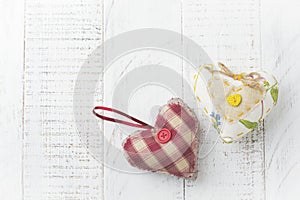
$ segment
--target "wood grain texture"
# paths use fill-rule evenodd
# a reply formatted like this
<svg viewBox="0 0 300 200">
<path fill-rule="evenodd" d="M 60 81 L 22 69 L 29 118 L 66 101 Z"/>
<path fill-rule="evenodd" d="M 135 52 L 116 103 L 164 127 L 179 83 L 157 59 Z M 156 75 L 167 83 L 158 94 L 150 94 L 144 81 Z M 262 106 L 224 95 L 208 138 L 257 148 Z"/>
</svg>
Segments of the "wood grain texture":
<svg viewBox="0 0 300 200">
<path fill-rule="evenodd" d="M 97 162 L 82 143 L 76 129 L 73 110 L 73 96 L 75 83 L 80 67 L 88 56 L 102 41 L 102 1 L 89 0 L 84 2 L 75 0 L 66 1 L 52 0 L 46 1 L 26 0 L 25 43 L 25 80 L 24 119 L 25 123 L 24 154 L 24 200 L 81 199 L 91 200 L 103 199 L 102 171 L 103 171 L 101 163 Z M 86 106 L 86 102 L 82 102 L 82 106 Z M 89 121 L 83 121 L 80 123 L 89 123 Z"/>
<path fill-rule="evenodd" d="M 244 70 L 250 66 L 255 66 L 254 69 L 259 69 L 261 60 L 260 55 L 259 12 L 259 1 L 249 1 L 241 3 L 237 1 L 223 3 L 219 1 L 205 2 L 189 1 L 175 6 L 176 10 L 172 11 L 174 3 L 160 4 L 160 9 L 171 7 L 170 11 L 173 15 L 157 10 L 152 14 L 151 8 L 155 3 L 148 4 L 144 1 L 136 4 L 125 2 L 114 2 L 110 5 L 105 5 L 110 8 L 105 17 L 110 25 L 106 25 L 106 31 L 114 35 L 119 32 L 147 27 L 161 28 L 161 24 L 166 28 L 176 24 L 175 19 L 180 17 L 182 23 L 178 24 L 178 28 L 172 29 L 195 40 L 204 47 L 213 60 L 221 60 L 235 66 L 237 70 Z M 264 199 L 264 154 L 263 131 L 261 128 L 254 133 L 250 134 L 239 143 L 227 146 L 219 142 L 210 154 L 200 161 L 200 168 L 199 179 L 195 182 L 191 181 L 183 182 L 183 193 L 176 198 L 183 199 L 207 198 L 214 199 Z M 158 175 L 147 175 L 136 178 L 131 175 L 123 175 L 107 169 L 105 173 L 105 187 L 107 187 L 107 198 L 111 199 L 141 198 L 141 194 L 145 198 L 153 198 L 158 193 L 166 195 L 165 199 L 171 198 L 179 184 L 172 179 L 166 183 L 171 189 L 162 193 L 156 188 L 157 192 L 150 195 L 144 195 L 153 190 L 151 185 L 156 185 L 161 183 L 152 183 Z M 118 72 L 128 73 L 136 66 L 145 64 L 148 60 L 139 55 L 117 64 L 125 66 L 114 70 L 104 80 L 106 87 L 105 91 L 111 91 L 110 86 L 117 83 L 108 79 L 116 79 Z M 136 106 L 129 113 L 135 113 L 142 119 L 149 119 L 147 115 L 149 108 L 142 108 L 146 105 L 151 108 L 153 101 L 148 95 L 152 91 L 148 88 L 143 94 L 144 99 L 140 98 L 141 103 L 135 100 L 134 105 L 141 105 L 140 109 Z M 214 143 L 216 139 L 214 131 L 210 131 L 211 136 L 207 136 L 202 145 L 205 146 L 200 153 L 207 151 Z M 122 134 L 114 132 L 109 138 L 113 140 L 123 138 Z M 167 25 L 162 21 L 157 22 L 156 17 L 163 19 L 172 16 Z M 111 93 L 105 94 L 104 102 L 109 103 Z M 157 91 L 153 93 L 157 98 L 166 99 Z M 183 65 L 183 72 L 189 74 L 189 66 Z M 148 183 L 144 186 L 140 185 L 142 179 Z M 147 18 L 145 13 L 151 13 L 151 18 Z M 159 188 L 165 187 L 166 181 Z M 111 135 L 112 130 L 105 133 Z M 189 97 L 180 96 L 184 99 Z M 116 12 L 115 16 L 110 14 Z"/>
<path fill-rule="evenodd" d="M 184 34 L 194 40 L 203 47 L 214 62 L 221 61 L 237 72 L 259 70 L 261 59 L 260 55 L 259 8 L 259 0 L 239 1 L 234 0 L 226 1 L 214 0 L 212 1 L 188 1 L 183 3 L 183 26 Z M 220 140 L 209 154 L 199 161 L 200 170 L 199 177 L 195 182 L 190 181 L 186 183 L 185 192 L 187 200 L 202 199 L 226 199 L 230 200 L 237 199 L 264 199 L 264 147 L 263 130 L 260 126 L 255 132 L 250 133 L 238 142 L 230 145 L 223 143 L 220 139 L 215 137 L 217 131 L 213 130 L 208 131 L 208 136 L 203 137 L 202 149 L 199 156 L 205 155 L 213 145 L 215 140 Z M 202 119 L 201 122 L 206 126 L 204 130 L 208 128 L 207 124 L 203 123 L 206 120 Z M 188 71 L 192 68 L 187 66 L 183 69 Z"/>
<path fill-rule="evenodd" d="M 114 106 L 128 113 L 153 125 L 159 106 L 166 104 L 169 99 L 174 96 L 167 86 L 156 80 L 142 84 L 137 79 L 144 76 L 145 78 L 151 74 L 153 68 L 143 66 L 160 64 L 171 68 L 165 70 L 171 70 L 177 66 L 177 73 L 181 73 L 181 60 L 160 51 L 140 50 L 133 53 L 128 53 L 120 58 L 108 68 L 104 75 L 104 104 L 107 106 Z M 104 174 L 105 182 L 105 199 L 116 200 L 137 200 L 141 199 L 146 200 L 151 199 L 180 200 L 184 198 L 183 189 L 183 181 L 174 177 L 146 172 L 132 169 L 126 161 L 123 162 L 127 170 L 119 172 L 124 168 L 117 167 L 121 159 L 124 159 L 122 151 L 122 142 L 128 134 L 137 130 L 112 125 L 105 122 L 105 137 L 110 141 L 109 145 L 104 147 L 105 153 L 105 162 L 115 163 L 115 165 L 105 168 Z M 154 28 L 167 29 L 179 32 L 181 31 L 181 2 L 177 0 L 170 0 L 164 1 L 156 0 L 152 1 L 142 0 L 133 0 L 117 1 L 105 0 L 105 34 L 104 36 L 106 40 L 125 32 L 143 28 Z M 111 153 L 112 145 L 121 150 L 115 157 Z M 123 96 L 119 96 L 117 89 L 120 85 L 124 85 Z M 144 69 L 135 77 L 128 78 L 139 69 Z M 133 83 L 137 87 L 134 89 L 129 89 Z M 168 74 L 161 74 L 157 73 L 157 76 L 168 76 Z M 128 100 L 124 95 L 130 94 Z M 115 103 L 112 103 L 112 98 L 115 98 Z M 115 44 L 116 49 L 119 44 Z"/>
<path fill-rule="evenodd" d="M 22 122 L 23 86 L 22 82 L 23 78 L 23 58 L 24 10 L 24 4 L 23 0 L 14 0 L 10 1 L 0 1 L 0 42 L 1 46 L 0 51 L 0 97 L 1 101 L 0 108 L 0 132 L 1 130 L 0 149 L 0 199 L 11 199 L 22 200 Z"/>
<path fill-rule="evenodd" d="M 298 63 L 300 47 L 300 17 L 299 13 L 300 5 L 299 1 L 289 1 L 289 3 L 280 0 L 272 1 L 262 1 L 262 41 L 263 65 L 266 70 L 273 72 L 278 79 L 280 88 L 280 92 L 278 104 L 275 109 L 265 121 L 265 145 L 266 163 L 265 167 L 266 173 L 266 198 L 275 200 L 280 199 L 299 199 L 300 193 L 298 185 L 300 174 L 300 161 L 299 146 L 300 142 L 299 132 L 297 128 L 297 123 L 299 123 L 299 98 L 300 88 L 298 82 L 300 73 Z"/>
<path fill-rule="evenodd" d="M 185 1 L 175 0 L 100 0 L 68 0 L 64 1 L 56 0 L 13 0 L 0 3 L 0 43 L 4 48 L 0 48 L 0 95 L 1 99 L 0 112 L 0 127 L 1 131 L 0 152 L 0 199 L 49 200 L 94 200 L 138 200 L 143 199 L 188 200 L 205 199 L 254 200 L 299 199 L 300 193 L 297 183 L 300 177 L 300 155 L 298 149 L 300 139 L 296 127 L 299 118 L 297 113 L 299 109 L 298 94 L 300 88 L 297 83 L 299 68 L 296 61 L 300 48 L 300 37 L 299 16 L 300 3 L 296 0 L 285 1 L 281 0 L 227 0 L 189 0 Z M 93 50 L 105 40 L 110 39 L 121 33 L 142 28 L 155 28 L 171 30 L 191 38 L 204 48 L 213 61 L 222 61 L 237 71 L 263 69 L 271 72 L 278 77 L 280 85 L 280 97 L 277 106 L 258 129 L 244 137 L 241 141 L 231 145 L 223 144 L 209 124 L 202 112 L 198 112 L 202 131 L 199 155 L 199 172 L 197 181 L 185 181 L 174 177 L 146 172 L 132 168 L 125 161 L 121 151 L 113 152 L 112 147 L 121 148 L 122 142 L 134 129 L 126 128 L 105 123 L 104 129 L 105 133 L 104 138 L 110 143 L 104 143 L 101 155 L 104 164 L 95 159 L 78 134 L 74 117 L 73 104 L 74 87 L 79 70 Z M 193 77 L 194 69 L 181 58 L 162 51 L 147 50 L 127 53 L 112 63 L 102 77 L 91 76 L 90 82 L 100 81 L 99 88 L 96 88 L 95 103 L 119 108 L 153 125 L 159 107 L 172 97 L 178 96 L 189 102 L 190 98 L 186 92 L 190 88 L 183 83 L 185 78 Z M 163 77 L 173 72 L 181 78 L 171 80 L 179 86 L 174 92 L 168 84 L 149 83 L 142 85 L 137 78 L 129 78 L 140 69 L 146 80 L 152 75 L 152 71 L 159 71 Z M 122 98 L 112 101 L 115 96 L 120 96 L 130 93 L 127 99 Z M 81 102 L 82 107 L 90 109 L 90 102 Z M 92 121 L 84 120 L 80 124 L 92 125 Z M 91 132 L 86 136 L 90 139 L 96 134 Z M 128 89 L 132 84 L 136 84 L 138 88 Z M 116 92 L 118 88 L 124 88 L 120 93 Z M 98 70 L 95 65 L 91 72 Z"/>
</svg>

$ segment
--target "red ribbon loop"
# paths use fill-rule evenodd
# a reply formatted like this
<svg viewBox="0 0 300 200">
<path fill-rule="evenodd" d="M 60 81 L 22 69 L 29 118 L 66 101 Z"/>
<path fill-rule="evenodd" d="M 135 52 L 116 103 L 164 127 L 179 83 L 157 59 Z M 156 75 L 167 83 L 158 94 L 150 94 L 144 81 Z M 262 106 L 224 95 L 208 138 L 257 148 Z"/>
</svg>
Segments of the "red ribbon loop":
<svg viewBox="0 0 300 200">
<path fill-rule="evenodd" d="M 139 128 L 147 129 L 151 129 L 154 128 L 150 125 L 127 114 L 115 109 L 107 107 L 101 106 L 96 106 L 93 110 L 94 115 L 95 115 L 103 120 L 109 121 L 126 125 Z M 126 121 L 125 121 L 118 119 L 113 118 L 98 114 L 96 111 L 97 110 L 102 110 L 116 113 L 123 116 L 128 118 L 135 122 L 137 123 L 133 123 Z"/>
</svg>

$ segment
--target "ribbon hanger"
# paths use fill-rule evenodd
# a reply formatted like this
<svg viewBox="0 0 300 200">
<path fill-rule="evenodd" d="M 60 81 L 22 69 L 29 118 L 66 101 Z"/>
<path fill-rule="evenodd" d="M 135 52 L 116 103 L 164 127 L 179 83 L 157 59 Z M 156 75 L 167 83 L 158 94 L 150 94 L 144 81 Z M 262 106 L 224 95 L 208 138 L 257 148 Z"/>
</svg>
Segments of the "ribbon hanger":
<svg viewBox="0 0 300 200">
<path fill-rule="evenodd" d="M 96 106 L 93 110 L 93 114 L 97 116 L 97 117 L 102 119 L 103 120 L 109 121 L 122 124 L 125 125 L 140 128 L 147 129 L 151 129 L 155 128 L 150 125 L 129 115 L 123 112 L 112 108 L 101 106 Z M 100 114 L 96 112 L 98 110 L 102 110 L 116 113 L 129 119 L 135 122 L 137 123 L 134 123 L 122 120 L 109 117 Z"/>
</svg>

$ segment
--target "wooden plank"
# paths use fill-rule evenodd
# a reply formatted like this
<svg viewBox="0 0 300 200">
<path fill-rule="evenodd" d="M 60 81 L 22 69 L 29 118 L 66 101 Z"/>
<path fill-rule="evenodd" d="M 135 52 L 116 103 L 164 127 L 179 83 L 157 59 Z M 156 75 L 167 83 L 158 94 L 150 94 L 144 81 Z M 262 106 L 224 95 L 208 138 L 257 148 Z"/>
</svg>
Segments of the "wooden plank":
<svg viewBox="0 0 300 200">
<path fill-rule="evenodd" d="M 164 77 L 168 80 L 168 72 L 173 71 L 180 75 L 181 73 L 181 59 L 170 54 L 159 50 L 139 50 L 135 52 L 127 53 L 115 61 L 104 74 L 104 104 L 107 106 L 113 106 L 141 119 L 149 123 L 153 124 L 159 107 L 167 103 L 170 98 L 176 96 L 182 96 L 180 86 L 182 85 L 180 76 L 177 80 L 179 94 L 172 93 L 168 84 L 160 82 L 152 76 L 154 68 L 146 65 L 153 65 L 157 69 L 156 77 Z M 105 199 L 114 200 L 164 199 L 166 200 L 183 199 L 183 181 L 170 176 L 146 172 L 132 168 L 125 160 L 122 151 L 122 142 L 126 136 L 137 129 L 117 126 L 109 123 L 105 123 L 105 138 L 110 142 L 104 148 L 105 153 L 104 155 L 107 166 L 104 173 L 105 181 Z M 167 29 L 181 33 L 181 2 L 177 0 L 169 0 L 165 1 L 155 0 L 150 1 L 142 0 L 133 0 L 117 1 L 105 0 L 105 40 L 110 39 L 119 34 L 125 32 L 143 28 L 152 28 Z M 118 91 L 116 90 L 123 85 L 124 90 Z M 116 43 L 114 48 L 120 48 L 120 44 Z M 113 149 L 118 149 L 117 153 L 113 154 Z M 130 42 L 134 43 L 136 41 L 131 38 Z M 153 78 L 152 81 L 148 80 L 149 77 Z M 131 76 L 137 72 L 137 76 Z M 106 54 L 110 52 L 105 49 Z M 132 84 L 136 87 L 131 88 Z"/>
<path fill-rule="evenodd" d="M 76 74 L 87 56 L 102 40 L 102 4 L 93 0 L 84 3 L 73 1 L 62 2 L 54 1 L 42 3 L 32 0 L 28 0 L 26 8 L 25 116 L 24 189 L 26 199 L 90 199 L 103 198 L 102 180 L 101 175 L 103 171 L 101 165 L 90 157 L 80 142 L 73 125 L 71 95 Z M 138 28 L 152 27 L 165 28 L 181 32 L 181 17 L 183 17 L 183 33 L 195 40 L 204 47 L 213 60 L 221 60 L 241 71 L 252 64 L 258 70 L 261 61 L 259 46 L 259 1 L 248 1 L 244 2 L 234 1 L 224 2 L 216 1 L 204 2 L 200 1 L 178 2 L 155 2 L 150 4 L 144 1 L 122 2 L 107 1 L 105 16 L 106 38 L 111 38 L 119 33 Z M 263 130 L 259 130 L 243 139 L 240 143 L 229 146 L 223 145 L 220 141 L 208 156 L 200 160 L 200 173 L 197 181 L 185 183 L 179 180 L 152 174 L 135 175 L 120 173 L 114 170 L 106 169 L 105 199 L 135 199 L 143 197 L 149 198 L 184 199 L 206 198 L 215 199 L 264 199 L 264 157 Z M 296 149 L 299 139 L 294 125 L 297 120 L 297 83 L 296 53 L 299 47 L 296 22 L 299 17 L 296 11 L 299 7 L 299 3 L 293 0 L 286 9 L 290 11 L 287 15 L 277 15 L 282 7 L 287 6 L 281 1 L 267 1 L 262 4 L 263 54 L 263 68 L 271 70 L 278 76 L 285 95 L 274 112 L 266 121 L 266 187 L 267 199 L 281 199 L 285 197 L 293 198 L 299 196 L 295 183 L 299 176 L 299 156 Z M 14 90 L 4 89 L 2 95 L 12 97 L 2 109 L 6 115 L 1 115 L 1 130 L 12 130 L 17 133 L 22 130 L 20 98 L 18 94 L 22 93 L 21 72 L 22 61 L 7 56 L 2 64 L 9 66 L 11 62 L 16 68 L 3 69 L 6 75 L 1 77 L 1 86 L 14 85 Z M 137 92 L 127 110 L 150 123 L 158 106 L 164 103 L 172 94 L 156 88 L 148 88 L 147 92 L 151 91 L 161 98 L 146 110 L 140 109 L 154 100 L 148 97 L 145 104 L 137 104 L 145 99 L 146 90 Z M 176 60 L 166 54 L 154 55 L 149 52 L 142 52 L 136 57 L 129 55 L 116 63 L 120 68 L 115 68 L 123 71 L 129 62 L 128 72 L 144 64 L 152 63 L 154 58 L 165 65 L 169 64 L 178 65 Z M 11 144 L 10 148 L 16 146 L 17 150 L 11 151 L 14 156 L 4 153 L 3 160 L 13 157 L 9 165 L 20 162 L 20 148 L 17 144 L 20 140 L 20 135 L 14 134 L 3 140 L 3 144 Z M 15 183 L 20 184 L 18 165 L 9 168 L 1 166 L 1 177 L 13 173 L 15 181 L 9 182 L 10 188 L 0 195 L 22 194 L 15 191 Z M 205 138 L 199 156 L 203 155 L 213 146 L 216 136 Z M 18 35 L 23 32 L 20 24 L 4 31 Z M 13 41 L 13 46 L 21 52 L 20 39 Z M 14 13 L 5 9 L 2 15 L 9 16 Z M 17 14 L 21 16 L 22 8 L 17 6 Z M 183 64 L 184 73 L 192 73 Z M 11 43 L 4 36 L 2 44 Z M 55 159 L 59 154 L 71 159 L 59 158 Z M 71 144 L 75 146 L 74 150 L 67 150 Z M 71 158 L 75 154 L 85 159 Z M 12 119 L 13 123 L 7 123 L 7 118 Z M 284 113 L 291 113 L 283 118 Z M 2 17 L 5 24 L 7 18 Z M 9 107 L 15 107 L 12 112 Z M 66 133 L 62 136 L 56 133 Z M 290 104 L 283 104 L 289 100 Z"/>
<path fill-rule="evenodd" d="M 183 25 L 184 35 L 194 40 L 203 47 L 214 62 L 221 61 L 230 66 L 234 66 L 232 70 L 241 71 L 247 70 L 249 66 L 255 66 L 251 69 L 260 69 L 260 47 L 259 0 L 253 0 L 241 1 L 235 0 L 223 1 L 217 0 L 209 1 L 197 0 L 193 1 L 183 1 Z M 250 133 L 239 142 L 230 145 L 222 143 L 215 130 L 209 128 L 207 120 L 202 116 L 200 116 L 202 127 L 201 145 L 199 154 L 200 158 L 199 164 L 200 168 L 199 177 L 196 181 L 188 181 L 185 188 L 185 200 L 203 199 L 264 199 L 264 149 L 263 130 L 261 127 L 253 133 Z M 194 74 L 192 66 L 188 65 L 184 65 L 184 74 L 192 76 Z M 214 146 L 216 140 L 218 140 L 216 145 Z"/>
<path fill-rule="evenodd" d="M 0 111 L 0 128 L 1 132 L 0 149 L 0 199 L 11 199 L 22 200 L 22 99 L 23 87 L 22 83 L 23 73 L 23 41 L 24 25 L 23 27 L 24 4 L 23 0 L 13 0 L 0 3 L 0 43 L 2 47 L 0 50 L 0 96 L 1 100 Z"/>
<path fill-rule="evenodd" d="M 300 193 L 298 185 L 300 174 L 300 156 L 298 148 L 300 143 L 299 131 L 296 129 L 299 122 L 298 112 L 300 108 L 298 103 L 300 88 L 298 82 L 300 70 L 298 66 L 298 56 L 300 48 L 300 36 L 299 38 L 300 29 L 299 25 L 300 21 L 299 9 L 300 5 L 299 1 L 294 0 L 287 2 L 281 0 L 269 1 L 262 1 L 262 39 L 263 65 L 267 70 L 272 72 L 278 79 L 280 88 L 279 99 L 277 107 L 271 112 L 269 117 L 265 121 L 265 135 L 266 147 L 265 151 L 266 157 L 266 195 L 267 199 L 299 199 Z"/>
<path fill-rule="evenodd" d="M 24 200 L 35 200 L 87 199 L 92 200 L 103 199 L 103 188 L 102 179 L 103 167 L 100 162 L 94 159 L 89 151 L 82 142 L 77 131 L 73 110 L 73 99 L 75 82 L 81 66 L 90 54 L 102 42 L 102 1 L 94 0 L 88 0 L 83 2 L 79 0 L 48 0 L 43 2 L 36 0 L 26 0 L 25 47 L 25 88 L 24 111 L 25 132 L 24 145 Z M 77 123 L 87 127 L 92 123 L 88 120 L 83 120 Z M 88 107 L 87 102 L 80 102 L 83 108 Z M 90 82 L 97 81 L 91 76 Z M 91 67 L 90 71 L 97 70 Z"/>
</svg>

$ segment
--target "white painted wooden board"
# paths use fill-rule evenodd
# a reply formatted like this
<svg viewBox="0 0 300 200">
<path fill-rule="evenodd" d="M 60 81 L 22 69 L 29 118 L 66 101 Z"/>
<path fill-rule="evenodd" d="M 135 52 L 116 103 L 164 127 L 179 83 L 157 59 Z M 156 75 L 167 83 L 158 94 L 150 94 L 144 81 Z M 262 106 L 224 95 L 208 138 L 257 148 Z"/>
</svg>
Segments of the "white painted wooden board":
<svg viewBox="0 0 300 200">
<path fill-rule="evenodd" d="M 221 61 L 237 72 L 249 71 L 250 66 L 254 70 L 259 70 L 261 59 L 260 55 L 259 8 L 259 0 L 243 1 L 230 0 L 228 1 L 217 0 L 207 1 L 196 1 L 191 1 L 183 2 L 183 34 L 191 38 L 197 42 L 203 47 L 214 62 Z M 227 199 L 231 200 L 236 199 L 264 199 L 264 151 L 263 130 L 261 126 L 254 132 L 249 134 L 239 142 L 229 145 L 219 141 L 213 150 L 204 158 L 200 160 L 199 164 L 200 168 L 199 177 L 196 181 L 188 181 L 185 188 L 185 199 L 189 200 L 200 199 Z M 216 138 L 211 136 L 217 133 L 212 129 L 204 143 L 204 149 L 211 145 Z M 188 72 L 191 68 L 187 66 L 183 68 Z"/>
<path fill-rule="evenodd" d="M 73 110 L 73 99 L 75 83 L 79 69 L 87 57 L 102 41 L 102 1 L 90 0 L 83 2 L 79 0 L 69 0 L 65 1 L 55 0 L 42 1 L 34 0 L 26 0 L 25 45 L 24 116 L 25 125 L 24 130 L 24 193 L 23 200 L 42 200 L 81 199 L 90 200 L 103 199 L 103 187 L 102 180 L 103 166 L 93 158 L 81 141 L 76 126 Z M 87 119 L 78 123 L 91 123 Z M 88 106 L 85 101 L 79 106 Z"/>
<path fill-rule="evenodd" d="M 11 199 L 22 200 L 22 127 L 23 117 L 22 113 L 23 97 L 23 57 L 24 11 L 24 4 L 23 0 L 14 0 L 10 1 L 0 1 L 0 84 L 0 137 L 1 135 L 0 144 L 0 199 Z"/>
<path fill-rule="evenodd" d="M 255 69 L 259 69 L 260 64 L 259 1 L 247 1 L 242 3 L 238 1 L 223 2 L 217 1 L 160 2 L 158 7 L 155 1 L 129 1 L 115 1 L 111 3 L 107 2 L 105 16 L 105 35 L 106 39 L 123 32 L 141 28 L 161 28 L 173 30 L 190 37 L 203 46 L 210 56 L 215 60 L 221 60 L 231 65 L 237 66 L 236 70 L 242 70 L 255 65 Z M 203 159 L 199 160 L 200 170 L 198 181 L 183 181 L 181 186 L 180 181 L 154 174 L 139 175 L 125 174 L 105 168 L 105 198 L 110 199 L 152 199 L 163 194 L 163 199 L 174 199 L 174 196 L 180 199 L 196 199 L 200 198 L 221 199 L 264 199 L 264 150 L 262 128 L 250 135 L 237 144 L 231 145 L 225 145 L 221 142 Z M 113 86 L 118 84 L 119 78 L 119 73 L 130 73 L 133 68 L 150 63 L 153 58 L 158 59 L 153 52 L 146 52 L 146 57 L 141 53 L 118 62 L 112 66 L 116 68 L 105 74 L 104 83 L 104 100 L 106 106 L 111 104 Z M 166 101 L 168 93 L 163 94 L 159 92 L 159 87 L 154 91 L 150 88 L 144 88 L 143 98 L 129 100 L 135 106 L 127 105 L 134 110 L 127 109 L 129 113 L 142 119 L 149 119 L 149 115 L 152 106 L 163 105 Z M 216 133 L 212 130 L 205 139 L 202 150 L 199 154 L 205 154 L 216 141 Z M 105 133 L 110 140 L 120 145 L 116 140 L 124 139 L 124 134 L 111 130 L 112 125 L 108 124 Z M 159 56 L 166 58 L 166 62 L 161 58 L 160 62 L 168 65 L 176 71 L 175 58 L 172 63 L 164 53 Z M 195 73 L 190 66 L 183 65 L 183 72 L 189 74 Z M 191 97 L 179 95 L 178 96 L 187 99 Z M 175 191 L 181 191 L 178 187 L 182 187 L 182 194 Z M 131 80 L 124 83 L 129 85 Z M 105 159 L 111 159 L 110 155 Z M 156 101 L 151 97 L 155 96 Z M 118 101 L 127 101 L 122 99 Z"/>
<path fill-rule="evenodd" d="M 299 199 L 300 195 L 299 187 L 300 171 L 300 155 L 299 151 L 300 139 L 299 132 L 297 125 L 300 121 L 298 112 L 300 108 L 299 99 L 300 86 L 298 82 L 300 74 L 299 62 L 300 42 L 300 16 L 299 12 L 300 6 L 300 2 L 295 0 L 289 1 L 276 0 L 274 1 L 262 1 L 262 45 L 263 65 L 265 69 L 273 72 L 278 78 L 280 89 L 278 105 L 275 109 L 265 121 L 265 155 L 266 159 L 265 163 L 266 179 L 266 199 L 278 200 L 281 199 L 288 199 L 290 200 Z"/>
<path fill-rule="evenodd" d="M 0 116 L 1 139 L 0 144 L 0 199 L 24 199 L 28 200 L 67 199 L 132 199 L 174 199 L 183 200 L 206 199 L 267 199 L 299 199 L 300 194 L 297 185 L 300 176 L 298 142 L 299 138 L 296 128 L 299 108 L 297 79 L 299 75 L 297 60 L 299 49 L 299 14 L 300 3 L 296 0 L 286 1 L 234 0 L 225 1 L 219 0 L 158 1 L 136 0 L 117 1 L 113 0 L 72 0 L 62 1 L 15 0 L 7 2 L 0 1 L 0 40 L 2 48 L 0 50 L 0 95 L 1 99 Z M 196 181 L 185 181 L 172 177 L 135 170 L 135 174 L 121 172 L 94 159 L 88 149 L 84 146 L 76 129 L 73 110 L 73 95 L 76 78 L 80 67 L 96 47 L 104 41 L 122 33 L 141 28 L 157 28 L 175 31 L 192 39 L 202 46 L 214 61 L 221 61 L 233 66 L 235 70 L 242 71 L 251 66 L 255 69 L 264 69 L 272 72 L 278 77 L 280 84 L 280 96 L 278 106 L 258 129 L 233 145 L 223 144 L 211 128 L 206 136 L 207 125 L 201 113 L 198 114 L 204 127 L 199 155 L 200 172 Z M 180 58 L 165 52 L 144 50 L 124 55 L 116 60 L 104 74 L 103 80 L 99 78 L 99 87 L 95 96 L 95 104 L 117 105 L 123 108 L 125 103 L 129 113 L 153 125 L 159 105 L 163 105 L 170 97 L 178 96 L 189 102 L 190 97 L 185 95 L 188 88 L 183 86 L 176 95 L 166 88 L 151 84 L 133 91 L 129 99 L 120 99 L 112 104 L 113 92 L 116 86 L 123 84 L 125 88 L 136 80 L 119 81 L 143 65 L 158 64 L 168 67 L 184 77 L 189 77 L 194 73 L 192 68 Z M 134 129 L 127 129 L 122 133 L 107 122 L 104 127 L 105 137 L 115 146 L 120 148 L 122 140 Z M 119 163 L 123 154 L 111 155 L 110 146 L 103 146 L 104 163 Z M 93 106 L 82 101 L 82 106 L 89 109 Z M 87 120 L 81 122 L 89 125 L 93 123 Z M 182 85 L 181 78 L 177 84 Z"/>
<path fill-rule="evenodd" d="M 181 59 L 177 59 L 167 53 L 161 51 L 149 50 L 140 51 L 128 54 L 120 58 L 114 63 L 109 68 L 104 74 L 104 103 L 106 106 L 121 105 L 118 109 L 124 110 L 125 107 L 128 113 L 151 124 L 155 123 L 155 115 L 158 111 L 159 106 L 166 104 L 169 99 L 174 96 L 167 86 L 155 80 L 150 83 L 141 83 L 133 77 L 124 82 L 122 80 L 134 73 L 137 68 L 149 65 L 155 65 L 159 64 L 171 68 L 181 74 Z M 104 36 L 105 40 L 110 39 L 119 34 L 137 29 L 146 28 L 155 28 L 172 30 L 181 33 L 181 1 L 177 0 L 169 0 L 165 1 L 155 0 L 150 1 L 140 0 L 126 0 L 124 1 L 104 0 L 105 12 L 104 18 L 105 24 L 105 32 Z M 127 162 L 125 167 L 131 169 L 126 172 L 121 172 L 115 169 L 123 170 L 116 165 L 112 168 L 106 167 L 104 171 L 104 175 L 105 199 L 131 200 L 166 199 L 179 200 L 184 199 L 184 182 L 174 177 L 155 174 L 134 169 L 135 175 Z M 119 159 L 124 159 L 122 151 L 122 141 L 129 133 L 137 130 L 133 128 L 128 130 L 124 133 L 120 133 L 120 129 L 116 128 L 111 124 L 105 122 L 105 136 L 115 147 L 120 149 L 117 157 L 112 157 L 110 152 L 111 144 L 104 147 L 105 155 L 104 159 L 106 163 L 110 163 L 109 160 L 115 159 L 117 164 Z M 121 84 L 129 85 L 125 89 L 124 94 L 131 94 L 128 99 L 119 95 L 115 89 Z M 149 76 L 146 72 L 151 70 L 147 67 L 139 73 L 139 76 Z M 116 103 L 112 104 L 112 93 L 117 96 Z M 129 86 L 136 83 L 137 90 L 131 90 Z M 168 76 L 168 74 L 164 73 L 159 76 Z M 121 45 L 116 43 L 115 48 Z M 182 82 L 179 80 L 178 86 Z"/>
</svg>

